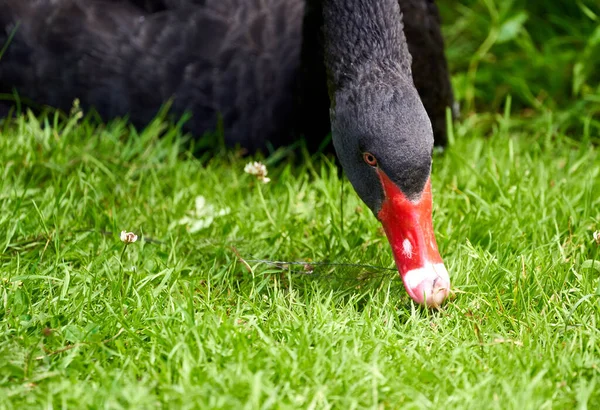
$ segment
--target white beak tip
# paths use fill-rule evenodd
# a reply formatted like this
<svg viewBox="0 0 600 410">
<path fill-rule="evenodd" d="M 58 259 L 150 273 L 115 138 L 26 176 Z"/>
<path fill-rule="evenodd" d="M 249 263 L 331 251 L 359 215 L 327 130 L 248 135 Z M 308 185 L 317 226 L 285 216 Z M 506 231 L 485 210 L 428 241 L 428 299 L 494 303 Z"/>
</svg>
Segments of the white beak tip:
<svg viewBox="0 0 600 410">
<path fill-rule="evenodd" d="M 407 291 L 411 297 L 416 303 L 432 308 L 439 308 L 449 296 L 450 292 L 450 281 L 448 273 L 443 263 L 436 264 L 428 264 L 424 267 L 408 271 L 403 277 L 404 284 Z"/>
</svg>

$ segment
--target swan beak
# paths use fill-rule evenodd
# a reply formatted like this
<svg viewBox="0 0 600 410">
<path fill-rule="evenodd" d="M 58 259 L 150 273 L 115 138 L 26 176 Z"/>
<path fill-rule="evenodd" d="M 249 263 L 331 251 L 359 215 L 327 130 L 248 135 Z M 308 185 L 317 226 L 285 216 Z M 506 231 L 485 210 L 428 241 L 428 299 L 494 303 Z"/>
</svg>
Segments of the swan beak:
<svg viewBox="0 0 600 410">
<path fill-rule="evenodd" d="M 450 279 L 439 252 L 433 230 L 432 217 L 432 197 L 430 180 L 428 180 L 419 200 L 415 201 L 408 200 L 397 185 L 391 181 L 382 170 L 378 171 L 385 194 L 385 198 L 378 215 L 392 249 L 395 261 L 407 292 L 416 303 L 433 308 L 439 308 L 448 296 L 450 291 Z"/>
</svg>

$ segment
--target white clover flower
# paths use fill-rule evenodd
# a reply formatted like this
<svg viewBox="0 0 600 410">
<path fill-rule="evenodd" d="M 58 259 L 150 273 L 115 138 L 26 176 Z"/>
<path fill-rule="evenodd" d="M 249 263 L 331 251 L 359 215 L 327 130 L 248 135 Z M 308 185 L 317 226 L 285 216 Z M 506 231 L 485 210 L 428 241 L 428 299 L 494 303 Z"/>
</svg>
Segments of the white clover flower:
<svg viewBox="0 0 600 410">
<path fill-rule="evenodd" d="M 124 230 L 122 231 L 121 232 L 120 237 L 121 241 L 127 244 L 133 243 L 137 241 L 138 237 L 137 235 L 132 232 L 128 232 Z"/>
<path fill-rule="evenodd" d="M 259 180 L 266 184 L 266 183 L 270 182 L 270 178 L 266 177 L 268 171 L 265 165 L 260 162 L 256 161 L 255 162 L 251 162 L 247 164 L 244 168 L 245 172 L 251 175 L 255 175 L 257 178 Z"/>
<path fill-rule="evenodd" d="M 265 165 L 260 162 L 257 161 L 253 162 L 247 163 L 244 169 L 245 172 L 250 174 L 253 175 L 265 175 L 267 174 L 267 170 Z"/>
<path fill-rule="evenodd" d="M 593 234 L 593 238 L 599 246 L 600 244 L 600 231 L 595 231 Z"/>
</svg>

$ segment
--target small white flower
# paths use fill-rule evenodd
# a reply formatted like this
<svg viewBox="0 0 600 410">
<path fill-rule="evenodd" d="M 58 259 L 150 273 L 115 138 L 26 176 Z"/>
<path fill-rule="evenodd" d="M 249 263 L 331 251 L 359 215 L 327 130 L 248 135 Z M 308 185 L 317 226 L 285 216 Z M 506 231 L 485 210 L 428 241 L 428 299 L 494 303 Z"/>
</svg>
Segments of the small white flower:
<svg viewBox="0 0 600 410">
<path fill-rule="evenodd" d="M 593 237 L 597 244 L 600 245 L 600 231 L 596 231 L 593 233 Z"/>
<path fill-rule="evenodd" d="M 244 169 L 245 172 L 248 173 L 252 175 L 265 175 L 267 174 L 267 170 L 265 165 L 260 162 L 256 161 L 255 162 L 251 162 L 246 165 Z"/>
<path fill-rule="evenodd" d="M 138 237 L 137 235 L 132 232 L 128 232 L 124 230 L 123 230 L 120 235 L 120 237 L 121 241 L 127 244 L 133 243 L 137 241 Z"/>
<path fill-rule="evenodd" d="M 267 176 L 268 171 L 265 165 L 260 162 L 256 161 L 257 162 L 251 162 L 247 164 L 244 168 L 245 172 L 251 175 L 255 175 L 257 178 L 259 180 L 266 184 L 271 181 Z"/>
</svg>

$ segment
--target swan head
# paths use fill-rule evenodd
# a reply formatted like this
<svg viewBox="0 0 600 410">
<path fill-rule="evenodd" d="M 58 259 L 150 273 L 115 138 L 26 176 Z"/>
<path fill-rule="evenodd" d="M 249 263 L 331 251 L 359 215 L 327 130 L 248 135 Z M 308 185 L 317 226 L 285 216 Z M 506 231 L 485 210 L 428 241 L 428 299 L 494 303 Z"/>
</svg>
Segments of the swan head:
<svg viewBox="0 0 600 410">
<path fill-rule="evenodd" d="M 333 141 L 337 155 L 348 178 L 358 194 L 382 224 L 393 252 L 394 258 L 406 290 L 412 299 L 419 304 L 438 308 L 448 296 L 450 288 L 449 276 L 438 250 L 432 224 L 432 199 L 430 179 L 433 144 L 433 133 L 431 123 L 412 81 L 404 81 L 400 76 L 396 81 L 378 82 L 354 82 L 353 86 L 337 90 L 332 95 L 331 115 Z"/>
</svg>

